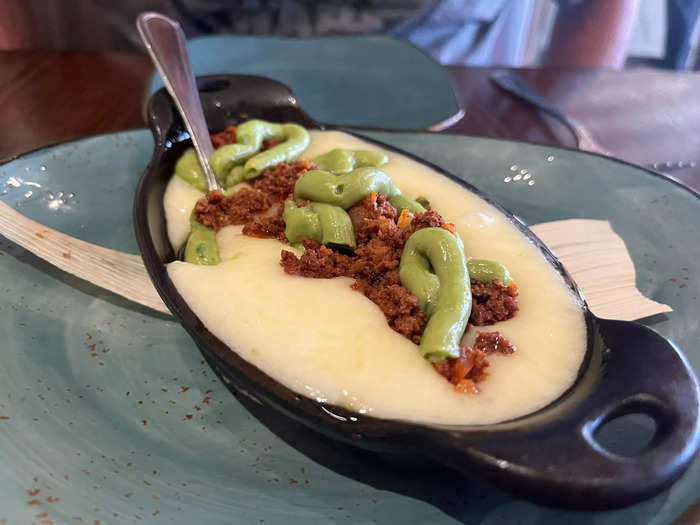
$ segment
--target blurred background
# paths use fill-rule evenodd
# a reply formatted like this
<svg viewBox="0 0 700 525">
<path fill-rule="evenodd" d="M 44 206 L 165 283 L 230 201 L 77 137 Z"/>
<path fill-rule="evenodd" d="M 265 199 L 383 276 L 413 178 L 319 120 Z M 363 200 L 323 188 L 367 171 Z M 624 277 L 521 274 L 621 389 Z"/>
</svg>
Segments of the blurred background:
<svg viewBox="0 0 700 525">
<path fill-rule="evenodd" d="M 147 10 L 159 11 L 181 22 L 188 37 L 221 33 L 301 37 L 371 34 L 387 34 L 413 42 L 443 64 L 524 67 L 551 66 L 613 68 L 651 67 L 678 70 L 697 70 L 700 66 L 698 58 L 698 15 L 700 0 L 291 0 L 0 0 L 0 50 L 51 49 L 55 50 L 134 51 L 140 47 L 134 24 L 137 13 Z"/>
<path fill-rule="evenodd" d="M 197 74 L 236 72 L 267 76 L 287 83 L 307 110 L 319 121 L 336 124 L 444 131 L 593 149 L 633 162 L 663 168 L 685 183 L 700 186 L 700 71 L 699 0 L 0 0 L 0 126 L 11 131 L 0 135 L 0 160 L 47 144 L 88 135 L 144 126 L 144 101 L 159 84 L 153 81 L 153 67 L 138 37 L 134 21 L 142 11 L 157 11 L 179 21 L 189 39 L 197 39 L 189 45 Z M 303 42 L 310 37 L 385 35 L 411 43 L 444 67 L 437 67 L 410 46 L 401 46 L 389 39 L 350 39 L 323 46 Z M 284 40 L 237 39 L 234 44 L 222 35 L 241 35 L 302 38 L 288 46 Z M 539 92 L 547 106 L 523 99 L 523 88 L 513 89 L 514 82 Z M 593 138 L 596 144 L 581 142 L 582 133 Z"/>
</svg>

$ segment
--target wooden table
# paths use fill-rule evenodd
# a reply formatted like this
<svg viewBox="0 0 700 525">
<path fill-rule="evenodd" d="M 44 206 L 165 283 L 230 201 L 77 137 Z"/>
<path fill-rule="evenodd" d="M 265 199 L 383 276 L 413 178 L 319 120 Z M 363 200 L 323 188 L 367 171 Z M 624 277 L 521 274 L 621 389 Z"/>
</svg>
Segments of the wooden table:
<svg viewBox="0 0 700 525">
<path fill-rule="evenodd" d="M 6 159 L 41 146 L 94 134 L 144 126 L 142 109 L 143 97 L 152 69 L 148 57 L 135 54 L 38 51 L 0 52 L 0 158 Z M 553 69 L 524 69 L 517 73 L 553 100 L 560 109 L 581 121 L 602 145 L 615 156 L 637 163 L 672 161 L 696 161 L 696 168 L 672 172 L 677 179 L 700 191 L 700 74 L 657 71 L 609 71 Z M 545 119 L 536 111 L 504 94 L 488 81 L 493 68 L 454 67 L 447 68 L 461 103 L 466 110 L 466 117 L 448 131 L 533 141 L 556 145 L 574 146 L 574 139 L 565 128 Z M 677 519 L 676 524 L 696 523 L 700 518 L 700 500 Z"/>
<path fill-rule="evenodd" d="M 0 51 L 0 160 L 44 145 L 93 134 L 143 126 L 142 100 L 152 68 L 147 56 L 135 54 L 39 51 Z M 547 69 L 522 69 L 517 73 L 552 99 L 560 109 L 581 121 L 603 147 L 619 158 L 640 164 L 669 161 L 696 161 L 696 167 L 672 172 L 673 176 L 700 191 L 700 74 L 645 70 L 619 72 L 594 70 Z M 556 145 L 574 146 L 574 139 L 564 127 L 505 94 L 488 81 L 493 69 L 451 66 L 447 69 L 467 116 L 448 131 L 527 140 Z"/>
<path fill-rule="evenodd" d="M 521 69 L 516 72 L 540 92 L 550 98 L 560 110 L 581 122 L 591 133 L 597 142 L 614 156 L 637 164 L 650 164 L 658 162 L 696 162 L 695 168 L 670 172 L 675 178 L 700 191 L 700 73 L 681 73 L 653 70 L 614 71 L 548 68 L 550 69 Z M 556 145 L 575 146 L 575 140 L 571 132 L 559 123 L 506 94 L 489 82 L 489 75 L 495 70 L 488 68 L 447 67 L 457 94 L 468 115 L 450 131 L 497 137 L 520 139 Z"/>
</svg>

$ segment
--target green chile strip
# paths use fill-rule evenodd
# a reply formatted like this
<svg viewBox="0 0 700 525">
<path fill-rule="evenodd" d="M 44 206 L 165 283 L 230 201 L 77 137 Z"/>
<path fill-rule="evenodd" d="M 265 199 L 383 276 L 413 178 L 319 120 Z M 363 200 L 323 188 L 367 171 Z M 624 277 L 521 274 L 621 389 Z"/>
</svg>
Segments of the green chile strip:
<svg viewBox="0 0 700 525">
<path fill-rule="evenodd" d="M 333 172 L 337 174 L 348 173 L 357 168 L 364 167 L 379 167 L 387 163 L 388 159 L 387 155 L 376 151 L 343 149 L 337 148 L 314 158 L 311 162 L 321 170 Z"/>
<path fill-rule="evenodd" d="M 327 171 L 317 170 L 308 171 L 297 180 L 294 190 L 294 199 L 303 199 L 335 205 L 347 209 L 373 191 L 377 193 L 385 194 L 390 199 L 401 192 L 385 172 L 373 167 L 356 168 L 350 173 L 336 175 Z"/>
<path fill-rule="evenodd" d="M 428 199 L 423 196 L 417 196 L 415 200 L 421 205 L 426 208 L 430 205 L 430 203 Z"/>
<path fill-rule="evenodd" d="M 324 203 L 313 202 L 309 206 L 299 207 L 292 201 L 286 201 L 284 214 L 285 228 L 285 235 L 291 244 L 295 244 L 305 237 L 320 243 L 346 246 L 354 249 L 356 246 L 354 232 L 349 215 L 342 208 Z"/>
<path fill-rule="evenodd" d="M 302 126 L 295 124 L 277 124 L 265 123 L 268 127 L 264 130 L 271 135 L 263 138 L 274 138 L 278 140 L 283 140 L 284 142 L 254 156 L 247 161 L 244 166 L 245 172 L 243 177 L 247 180 L 256 177 L 264 170 L 281 162 L 288 162 L 294 160 L 308 147 L 310 140 L 308 132 Z"/>
<path fill-rule="evenodd" d="M 399 271 L 402 285 L 415 294 L 428 319 L 419 348 L 421 355 L 432 362 L 459 357 L 459 347 L 471 310 L 472 301 L 469 274 L 462 243 L 459 237 L 442 228 L 426 228 L 417 231 L 409 237 L 402 254 Z"/>
<path fill-rule="evenodd" d="M 200 223 L 193 214 L 190 218 L 191 232 L 186 245 L 184 253 L 184 261 L 189 263 L 203 265 L 217 265 L 220 261 L 216 239 L 216 232 L 212 229 L 205 226 Z"/>
<path fill-rule="evenodd" d="M 297 207 L 295 201 L 287 200 L 285 204 L 283 219 L 285 222 L 285 234 L 290 244 L 297 244 L 303 238 L 307 238 L 320 243 L 322 238 L 322 233 L 320 221 L 317 213 L 312 210 L 310 206 Z"/>
<path fill-rule="evenodd" d="M 238 166 L 234 166 L 225 177 L 224 186 L 227 192 L 235 193 L 235 191 L 230 191 L 243 181 L 244 166 L 240 165 Z"/>
<path fill-rule="evenodd" d="M 177 160 L 175 167 L 175 175 L 179 177 L 190 185 L 203 192 L 207 192 L 207 183 L 196 155 L 193 149 L 189 149 Z"/>
<path fill-rule="evenodd" d="M 241 181 L 230 181 L 229 175 L 237 166 L 255 153 L 259 149 L 259 145 L 256 149 L 255 144 L 243 144 L 235 143 L 222 146 L 215 150 L 209 160 L 212 169 L 218 182 L 226 187 Z"/>
<path fill-rule="evenodd" d="M 236 137 L 237 143 L 223 146 L 217 149 L 211 157 L 210 162 L 217 179 L 228 187 L 234 184 L 257 177 L 263 170 L 280 162 L 286 162 L 296 159 L 309 144 L 310 138 L 306 129 L 296 124 L 279 124 L 258 120 L 250 120 L 238 126 L 236 130 Z M 279 140 L 283 142 L 263 152 L 256 154 L 265 139 Z"/>
<path fill-rule="evenodd" d="M 497 280 L 506 285 L 510 284 L 512 280 L 511 276 L 506 266 L 495 261 L 480 259 L 469 259 L 467 262 L 467 266 L 470 278 L 475 281 L 486 283 Z"/>
<path fill-rule="evenodd" d="M 356 249 L 356 244 L 353 226 L 350 218 L 347 212 L 340 207 L 324 203 L 312 202 L 310 205 L 312 209 L 317 215 L 321 225 L 322 235 L 321 244 L 329 245 L 327 244 L 346 246 L 352 249 Z"/>
<path fill-rule="evenodd" d="M 420 212 L 425 212 L 426 208 L 423 206 L 416 200 L 401 194 L 399 194 L 389 199 L 390 204 L 396 208 L 399 215 L 400 215 L 404 208 L 408 210 L 408 211 L 413 213 Z"/>
</svg>

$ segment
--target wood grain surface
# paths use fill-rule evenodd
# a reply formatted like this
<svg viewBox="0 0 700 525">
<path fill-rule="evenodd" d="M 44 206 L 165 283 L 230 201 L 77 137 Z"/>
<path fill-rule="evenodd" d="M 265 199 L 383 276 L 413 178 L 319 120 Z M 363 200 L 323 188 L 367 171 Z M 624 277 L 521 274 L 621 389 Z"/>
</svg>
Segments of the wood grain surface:
<svg viewBox="0 0 700 525">
<path fill-rule="evenodd" d="M 695 168 L 670 172 L 672 177 L 700 191 L 700 73 L 684 73 L 655 70 L 607 71 L 545 68 L 515 70 L 522 78 L 555 103 L 558 108 L 582 123 L 597 142 L 614 156 L 638 164 L 672 161 L 696 162 Z M 493 68 L 451 67 L 447 68 L 459 99 L 466 112 L 466 117 L 447 131 L 501 138 L 509 138 L 533 141 L 554 145 L 575 146 L 575 141 L 570 131 L 559 123 L 506 94 L 488 81 Z"/>
<path fill-rule="evenodd" d="M 142 107 L 143 97 L 151 70 L 150 60 L 146 56 L 132 54 L 41 51 L 0 51 L 0 138 L 0 160 L 46 145 L 94 134 L 144 126 Z"/>
</svg>

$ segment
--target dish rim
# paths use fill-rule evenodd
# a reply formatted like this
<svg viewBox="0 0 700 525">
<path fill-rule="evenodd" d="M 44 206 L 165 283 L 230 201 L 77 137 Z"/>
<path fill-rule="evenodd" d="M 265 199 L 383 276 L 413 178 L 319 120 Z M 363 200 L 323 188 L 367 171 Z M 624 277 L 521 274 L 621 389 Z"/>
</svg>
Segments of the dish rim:
<svg viewBox="0 0 700 525">
<path fill-rule="evenodd" d="M 258 403 L 264 402 L 285 415 L 325 435 L 366 449 L 393 454 L 425 456 L 463 471 L 474 471 L 515 493 L 543 503 L 579 509 L 603 509 L 624 506 L 655 495 L 675 481 L 686 470 L 700 443 L 700 422 L 698 418 L 698 382 L 690 365 L 674 344 L 651 329 L 633 322 L 605 320 L 593 316 L 582 298 L 581 305 L 587 328 L 587 348 L 574 381 L 562 394 L 538 410 L 502 422 L 476 425 L 443 424 L 379 418 L 314 400 L 287 387 L 247 361 L 208 331 L 185 302 L 168 276 L 164 261 L 176 259 L 167 235 L 162 199 L 166 184 L 172 176 L 175 160 L 187 145 L 187 136 L 167 94 L 162 90 L 154 94 L 149 105 L 149 124 L 155 140 L 153 155 L 140 180 L 134 202 L 134 226 L 145 265 L 161 297 L 195 341 L 206 359 L 231 392 L 246 395 Z M 255 118 L 277 121 L 292 121 L 313 129 L 337 130 L 356 135 L 348 126 L 325 126 L 313 120 L 297 104 L 292 92 L 283 84 L 264 77 L 245 75 L 213 75 L 201 77 L 205 111 L 212 129 Z M 592 434 L 605 422 L 634 411 L 651 415 L 658 427 L 646 453 L 630 458 L 615 455 L 600 447 Z M 496 208 L 535 245 L 575 295 L 582 295 L 562 264 L 521 220 L 471 183 L 414 154 L 371 137 L 359 135 L 361 139 L 399 153 L 447 177 Z M 678 385 L 670 389 L 644 372 L 647 360 L 655 362 L 654 370 Z M 636 382 L 618 381 L 629 372 L 627 362 L 640 374 Z M 613 478 L 600 478 L 601 472 L 614 472 Z M 213 98 L 209 97 L 209 86 L 217 86 Z M 542 447 L 542 439 L 555 449 Z M 558 452 L 557 460 L 552 460 L 551 451 Z M 552 461 L 563 470 L 553 469 Z M 572 462 L 580 467 L 572 471 Z M 155 196 L 148 189 L 158 189 Z"/>
<path fill-rule="evenodd" d="M 319 407 L 321 411 L 334 418 L 342 418 L 353 421 L 358 424 L 367 422 L 371 425 L 380 422 L 390 422 L 413 426 L 418 428 L 477 433 L 496 431 L 512 430 L 513 426 L 528 422 L 531 418 L 536 419 L 569 397 L 585 379 L 593 360 L 595 325 L 597 318 L 589 309 L 584 296 L 571 275 L 555 255 L 533 231 L 522 221 L 489 196 L 467 181 L 428 161 L 424 160 L 412 153 L 371 138 L 363 136 L 334 125 L 319 125 L 318 131 L 340 131 L 390 151 L 404 156 L 426 167 L 447 178 L 483 200 L 505 216 L 508 221 L 536 247 L 547 262 L 558 274 L 579 304 L 584 317 L 586 328 L 586 350 L 577 370 L 576 376 L 572 383 L 555 398 L 540 408 L 522 415 L 493 423 L 479 424 L 461 424 L 418 422 L 396 418 L 385 418 L 359 413 L 341 406 L 317 401 L 284 385 L 244 358 L 209 331 L 187 304 L 167 274 L 166 263 L 160 262 L 164 280 L 175 301 L 169 302 L 170 297 L 161 293 L 160 287 L 156 287 L 164 302 L 183 326 L 192 325 L 197 326 L 197 336 L 205 335 L 208 344 L 214 344 L 221 349 L 227 348 L 240 359 L 248 364 L 264 376 L 264 380 L 276 383 L 286 389 L 285 396 L 295 398 L 303 397 Z M 159 147 L 154 148 L 154 155 L 143 173 L 136 190 L 137 197 L 142 192 L 141 183 L 145 174 L 152 171 L 151 163 L 164 156 L 174 147 L 189 144 L 189 139 L 173 142 L 171 147 L 163 143 L 158 156 Z M 171 246 L 172 256 L 171 262 L 177 259 Z M 136 205 L 133 222 L 136 228 Z M 147 270 L 151 273 L 150 265 L 146 264 Z"/>
</svg>

